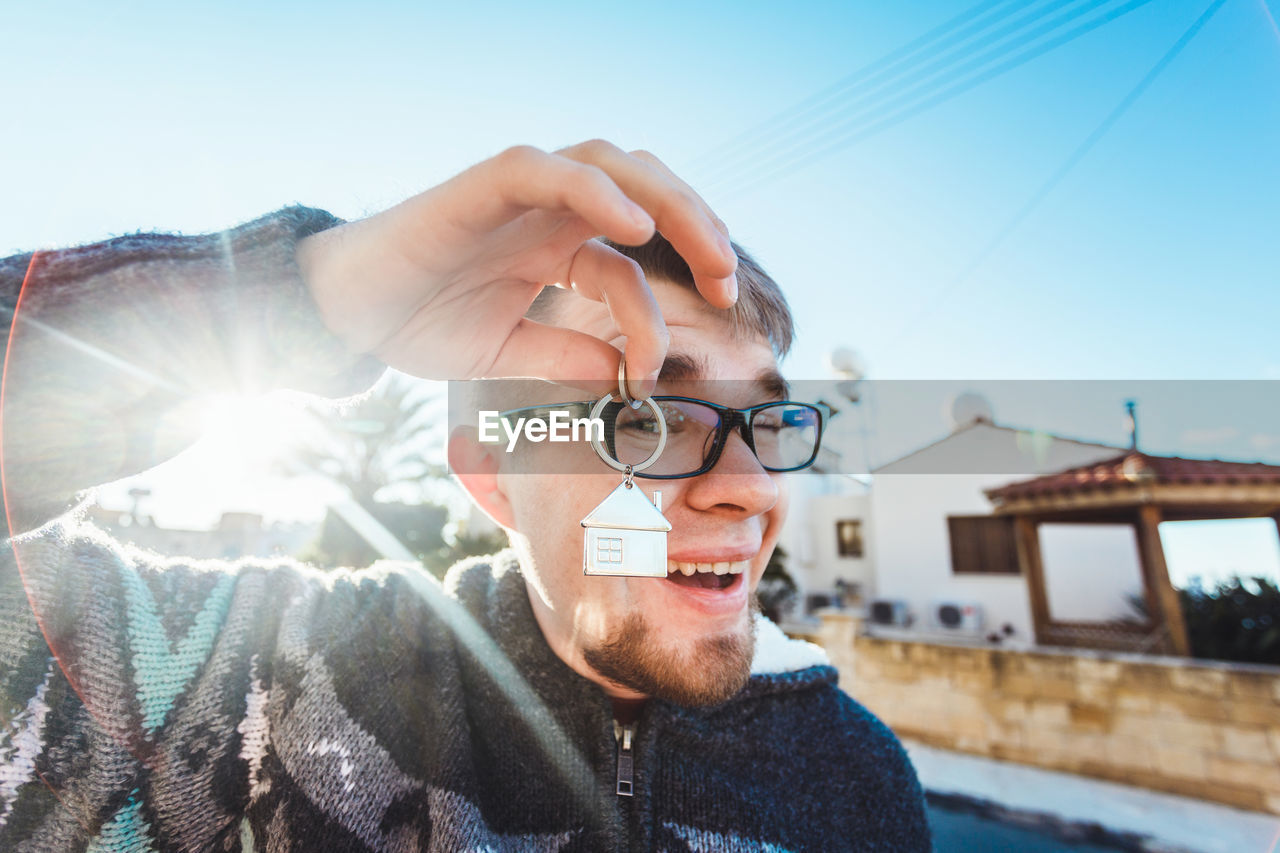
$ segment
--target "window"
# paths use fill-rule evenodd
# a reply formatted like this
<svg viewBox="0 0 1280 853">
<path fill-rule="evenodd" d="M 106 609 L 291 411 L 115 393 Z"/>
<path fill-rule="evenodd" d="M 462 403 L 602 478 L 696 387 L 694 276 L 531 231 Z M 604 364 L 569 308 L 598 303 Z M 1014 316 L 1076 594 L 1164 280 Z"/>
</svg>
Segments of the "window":
<svg viewBox="0 0 1280 853">
<path fill-rule="evenodd" d="M 618 564 L 622 563 L 622 538 L 601 537 L 597 539 L 597 563 L 603 564 L 608 563 Z"/>
<path fill-rule="evenodd" d="M 953 516 L 948 518 L 952 568 L 954 574 L 1020 574 L 1014 530 L 1012 518 L 1000 516 Z"/>
<path fill-rule="evenodd" d="M 864 551 L 861 521 L 854 519 L 836 520 L 837 556 L 844 558 L 863 558 Z"/>
</svg>

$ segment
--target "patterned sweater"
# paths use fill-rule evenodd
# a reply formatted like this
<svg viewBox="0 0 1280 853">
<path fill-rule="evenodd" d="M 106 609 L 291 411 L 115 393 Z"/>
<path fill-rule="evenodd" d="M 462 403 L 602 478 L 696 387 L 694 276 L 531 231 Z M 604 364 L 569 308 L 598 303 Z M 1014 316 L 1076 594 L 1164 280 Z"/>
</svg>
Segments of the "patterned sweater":
<svg viewBox="0 0 1280 853">
<path fill-rule="evenodd" d="M 117 543 L 71 515 L 12 538 L 0 568 L 0 850 L 79 851 L 669 850 L 673 851 L 928 850 L 922 793 L 899 743 L 882 724 L 835 686 L 835 673 L 814 647 L 789 640 L 761 619 L 753 676 L 738 696 L 714 708 L 690 709 L 650 700 L 637 721 L 629 751 L 616 739 L 609 699 L 555 656 L 537 628 L 519 566 L 510 553 L 454 567 L 442 587 L 415 566 L 381 564 L 365 571 L 322 573 L 291 561 L 216 563 L 164 558 Z M 49 258 L 0 262 L 0 292 L 13 307 L 22 277 L 27 283 L 8 351 L 4 416 L 6 507 L 14 530 L 27 529 L 67 502 L 74 489 L 146 466 L 180 446 L 187 430 L 172 414 L 192 388 L 286 385 L 338 395 L 365 383 L 377 366 L 348 357 L 324 333 L 291 264 L 294 240 L 334 221 L 315 211 L 291 210 L 213 238 L 134 237 Z M 630 764 L 633 796 L 618 796 L 618 778 Z M 174 347 L 168 360 L 146 360 L 146 347 Z M 80 301 L 106 292 L 111 303 L 89 311 Z"/>
</svg>

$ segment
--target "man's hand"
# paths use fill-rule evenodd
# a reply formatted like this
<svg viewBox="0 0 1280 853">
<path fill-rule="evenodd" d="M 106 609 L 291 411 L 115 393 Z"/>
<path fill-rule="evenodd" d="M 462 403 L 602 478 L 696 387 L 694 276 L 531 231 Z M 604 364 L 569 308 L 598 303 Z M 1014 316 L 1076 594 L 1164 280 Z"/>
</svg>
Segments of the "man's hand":
<svg viewBox="0 0 1280 853">
<path fill-rule="evenodd" d="M 604 391 L 616 386 L 618 351 L 605 342 L 586 334 L 529 321 L 523 315 L 543 286 L 562 286 L 606 305 L 627 342 L 627 367 L 634 393 L 651 394 L 670 339 L 652 292 L 636 264 L 593 238 L 601 235 L 621 244 L 640 245 L 659 229 L 691 267 L 699 292 L 715 307 L 728 308 L 737 299 L 736 260 L 725 227 L 696 193 L 646 151 L 627 153 L 606 142 L 592 141 L 549 154 L 529 147 L 512 148 L 381 214 L 303 239 L 297 259 L 326 323 L 356 352 L 372 352 L 392 367 L 421 377 L 441 379 L 532 376 Z"/>
</svg>

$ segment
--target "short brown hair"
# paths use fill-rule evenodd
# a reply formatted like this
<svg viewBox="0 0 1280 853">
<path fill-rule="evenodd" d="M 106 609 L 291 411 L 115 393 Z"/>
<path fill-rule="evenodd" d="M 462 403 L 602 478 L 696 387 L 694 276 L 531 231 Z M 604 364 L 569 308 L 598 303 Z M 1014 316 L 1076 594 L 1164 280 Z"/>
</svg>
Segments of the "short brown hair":
<svg viewBox="0 0 1280 853">
<path fill-rule="evenodd" d="M 766 338 L 779 359 L 789 351 L 794 337 L 794 320 L 788 304 L 778 284 L 745 249 L 733 242 L 738 261 L 737 276 L 739 296 L 735 305 L 725 311 L 734 334 L 751 333 Z M 603 241 L 621 254 L 635 261 L 648 278 L 661 279 L 691 290 L 696 288 L 692 273 L 687 263 L 664 237 L 656 233 L 650 241 L 640 246 L 629 246 Z M 557 288 L 545 288 L 535 300 L 528 313 L 531 319 L 546 319 L 550 314 L 552 305 L 563 292 Z"/>
</svg>

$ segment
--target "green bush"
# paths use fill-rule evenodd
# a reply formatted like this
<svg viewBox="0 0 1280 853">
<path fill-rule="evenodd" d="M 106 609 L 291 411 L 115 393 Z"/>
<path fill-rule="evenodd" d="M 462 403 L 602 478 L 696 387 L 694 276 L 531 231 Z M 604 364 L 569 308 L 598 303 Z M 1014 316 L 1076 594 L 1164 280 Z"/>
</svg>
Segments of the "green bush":
<svg viewBox="0 0 1280 853">
<path fill-rule="evenodd" d="M 1274 582 L 1262 577 L 1255 577 L 1248 581 L 1238 578 L 1222 582 L 1212 588 L 1200 587 L 1178 590 L 1193 657 L 1255 663 L 1280 664 L 1280 588 Z"/>
<path fill-rule="evenodd" d="M 762 613 L 773 622 L 779 623 L 795 605 L 798 587 L 786 568 L 787 551 L 779 544 L 770 557 L 757 589 L 757 597 Z"/>
</svg>

